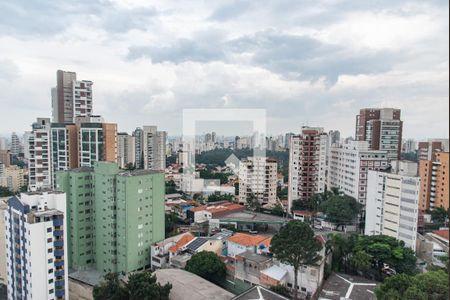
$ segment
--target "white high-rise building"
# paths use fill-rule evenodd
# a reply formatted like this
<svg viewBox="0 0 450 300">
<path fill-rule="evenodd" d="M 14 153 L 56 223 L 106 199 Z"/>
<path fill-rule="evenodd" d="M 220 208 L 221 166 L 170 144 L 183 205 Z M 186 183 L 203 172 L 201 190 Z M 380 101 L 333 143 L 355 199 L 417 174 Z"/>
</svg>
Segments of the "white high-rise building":
<svg viewBox="0 0 450 300">
<path fill-rule="evenodd" d="M 239 164 L 239 190 L 238 203 L 246 204 L 249 197 L 254 196 L 262 206 L 268 204 L 272 206 L 276 204 L 277 174 L 277 162 L 276 160 L 264 157 L 249 157 L 245 160 L 241 160 Z"/>
<path fill-rule="evenodd" d="M 303 126 L 300 135 L 295 135 L 290 138 L 289 156 L 289 179 L 288 202 L 288 211 L 291 211 L 292 202 L 296 200 L 307 200 L 316 193 L 321 193 L 325 191 L 326 181 L 328 142 L 328 136 L 321 128 Z"/>
<path fill-rule="evenodd" d="M 369 170 L 383 170 L 389 167 L 388 160 L 387 151 L 375 150 L 369 150 L 369 145 L 367 141 L 352 141 L 343 145 L 335 144 L 329 149 L 328 170 L 328 188 L 338 188 L 347 195 L 353 197 L 362 204 L 365 204 L 367 193 L 367 174 Z"/>
<path fill-rule="evenodd" d="M 409 175 L 408 170 L 413 168 L 399 168 L 407 171 L 400 171 L 397 173 L 391 173 L 376 171 L 368 171 L 368 190 L 366 203 L 365 232 L 366 235 L 377 235 L 381 234 L 391 236 L 397 239 L 404 241 L 406 245 L 415 251 L 416 246 L 417 226 L 419 206 L 420 178 L 413 173 Z"/>
<path fill-rule="evenodd" d="M 13 155 L 17 155 L 20 153 L 21 143 L 20 145 L 20 140 L 18 136 L 14 131 L 11 136 L 11 154 Z"/>
<path fill-rule="evenodd" d="M 34 190 L 50 188 L 52 183 L 52 169 L 50 149 L 51 149 L 50 124 L 50 118 L 38 118 L 36 122 L 32 124 L 32 131 L 28 139 L 28 147 L 30 155 L 28 163 L 29 175 L 29 190 Z"/>
<path fill-rule="evenodd" d="M 118 163 L 120 168 L 124 168 L 129 164 L 135 165 L 135 137 L 130 135 L 126 133 L 118 133 Z"/>
<path fill-rule="evenodd" d="M 66 208 L 66 194 L 58 192 L 23 193 L 19 197 L 13 197 L 8 200 L 8 208 L 5 212 L 5 232 L 7 248 L 6 254 L 8 275 L 7 282 L 8 299 L 34 299 L 41 300 L 68 299 L 68 266 L 66 252 L 67 244 L 65 212 Z"/>
<path fill-rule="evenodd" d="M 156 126 L 143 126 L 142 137 L 143 167 L 144 169 L 155 170 L 165 170 L 166 164 L 166 145 L 167 133 L 164 131 L 158 131 Z"/>
</svg>

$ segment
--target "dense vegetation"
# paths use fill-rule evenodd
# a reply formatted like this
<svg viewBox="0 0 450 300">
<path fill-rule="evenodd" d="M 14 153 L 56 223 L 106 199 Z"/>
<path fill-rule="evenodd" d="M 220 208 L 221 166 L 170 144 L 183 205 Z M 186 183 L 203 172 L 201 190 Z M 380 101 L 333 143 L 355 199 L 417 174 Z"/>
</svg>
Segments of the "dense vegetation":
<svg viewBox="0 0 450 300">
<path fill-rule="evenodd" d="M 448 274 L 441 270 L 439 271 L 433 271 L 412 276 L 404 274 L 399 274 L 386 279 L 383 284 L 374 290 L 378 300 L 445 300 L 449 299 L 449 295 Z"/>
<path fill-rule="evenodd" d="M 127 284 L 121 281 L 117 273 L 109 273 L 105 275 L 103 280 L 100 284 L 95 286 L 93 290 L 93 296 L 94 300 L 168 300 L 172 285 L 168 283 L 164 285 L 162 285 L 156 282 L 156 276 L 148 272 L 143 272 L 130 275 Z"/>
<path fill-rule="evenodd" d="M 207 251 L 203 251 L 193 255 L 186 265 L 185 270 L 195 274 L 209 281 L 217 284 L 221 284 L 225 280 L 226 274 L 226 266 L 214 252 Z"/>
<path fill-rule="evenodd" d="M 228 201 L 232 201 L 234 200 L 234 196 L 230 194 L 224 194 L 222 195 L 218 193 L 214 193 L 214 194 L 209 195 L 207 199 L 207 202 L 211 202 Z"/>
<path fill-rule="evenodd" d="M 413 251 L 409 248 L 405 246 L 404 242 L 391 237 L 382 235 L 368 236 L 354 234 L 349 236 L 338 234 L 330 234 L 327 243 L 327 247 L 333 250 L 332 270 L 348 273 L 353 273 L 363 275 L 376 280 L 383 280 L 386 276 L 386 268 L 392 270 L 396 273 L 404 273 L 409 275 L 413 275 L 417 272 L 416 267 L 416 258 Z"/>
</svg>

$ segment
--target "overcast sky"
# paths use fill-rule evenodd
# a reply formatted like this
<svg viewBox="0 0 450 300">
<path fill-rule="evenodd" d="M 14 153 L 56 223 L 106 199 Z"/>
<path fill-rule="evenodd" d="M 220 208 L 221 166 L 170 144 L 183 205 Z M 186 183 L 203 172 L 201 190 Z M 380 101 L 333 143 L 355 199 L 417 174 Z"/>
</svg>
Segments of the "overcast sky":
<svg viewBox="0 0 450 300">
<path fill-rule="evenodd" d="M 56 85 L 56 69 L 76 71 L 79 79 L 94 80 L 94 111 L 110 122 L 118 122 L 120 131 L 129 131 L 144 124 L 157 125 L 171 135 L 181 133 L 182 108 L 267 108 L 267 128 L 270 133 L 295 132 L 304 124 L 340 130 L 344 136 L 354 135 L 354 118 L 361 107 L 401 107 L 405 138 L 448 137 L 449 119 L 449 29 L 448 0 L 429 1 L 289 0 L 205 0 L 201 1 L 165 0 L 123 0 L 119 1 L 93 0 L 62 1 L 48 0 L 0 1 L 0 133 L 28 131 L 34 119 L 51 115 L 50 88 Z"/>
</svg>

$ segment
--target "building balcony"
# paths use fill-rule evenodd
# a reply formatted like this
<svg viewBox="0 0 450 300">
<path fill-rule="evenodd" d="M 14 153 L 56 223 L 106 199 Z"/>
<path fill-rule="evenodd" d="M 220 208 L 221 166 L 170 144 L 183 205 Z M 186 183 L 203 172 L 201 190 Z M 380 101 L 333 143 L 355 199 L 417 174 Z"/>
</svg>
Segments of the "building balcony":
<svg viewBox="0 0 450 300">
<path fill-rule="evenodd" d="M 64 245 L 64 240 L 55 240 L 54 242 L 54 246 L 57 247 L 63 247 Z"/>
<path fill-rule="evenodd" d="M 63 219 L 55 219 L 53 220 L 53 224 L 56 228 L 56 226 L 63 226 Z"/>
<path fill-rule="evenodd" d="M 64 297 L 65 293 L 64 289 L 60 290 L 56 290 L 55 293 L 56 297 L 60 298 Z"/>
<path fill-rule="evenodd" d="M 55 276 L 64 276 L 65 273 L 64 270 L 59 270 L 61 271 L 55 271 Z"/>
<path fill-rule="evenodd" d="M 57 268 L 58 267 L 64 266 L 64 260 L 58 260 L 57 261 L 56 260 L 54 264 Z"/>
<path fill-rule="evenodd" d="M 55 286 L 58 287 L 64 287 L 65 283 L 65 281 L 63 280 L 57 280 L 59 281 L 55 281 Z"/>
<path fill-rule="evenodd" d="M 61 230 L 55 230 L 53 233 L 54 236 L 56 236 L 60 237 L 64 235 L 64 232 Z"/>
<path fill-rule="evenodd" d="M 54 253 L 54 255 L 60 257 L 64 256 L 64 250 L 55 250 Z"/>
</svg>

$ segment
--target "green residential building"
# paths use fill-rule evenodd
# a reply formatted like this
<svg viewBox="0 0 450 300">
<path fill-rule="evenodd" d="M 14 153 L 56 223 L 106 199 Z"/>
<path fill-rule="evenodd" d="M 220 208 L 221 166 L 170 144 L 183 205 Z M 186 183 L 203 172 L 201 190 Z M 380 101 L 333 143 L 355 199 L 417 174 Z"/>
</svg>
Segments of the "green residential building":
<svg viewBox="0 0 450 300">
<path fill-rule="evenodd" d="M 67 225 L 68 266 L 72 269 L 82 270 L 90 268 L 94 265 L 95 261 L 94 248 L 95 241 L 94 222 L 94 211 L 93 168 L 87 167 L 75 169 L 69 171 L 61 171 L 56 173 L 56 181 L 57 189 L 66 193 L 66 208 L 68 224 Z"/>
<path fill-rule="evenodd" d="M 103 273 L 114 272 L 126 273 L 150 267 L 150 246 L 156 242 L 163 240 L 165 235 L 164 212 L 164 174 L 160 172 L 145 170 L 125 171 L 118 168 L 117 164 L 109 162 L 96 162 L 93 170 L 88 168 L 76 169 L 70 171 L 58 172 L 56 178 L 57 188 L 68 193 L 68 210 L 70 214 L 69 237 L 69 267 L 76 269 L 82 269 L 92 267 Z M 92 204 L 87 207 L 87 202 Z"/>
</svg>

